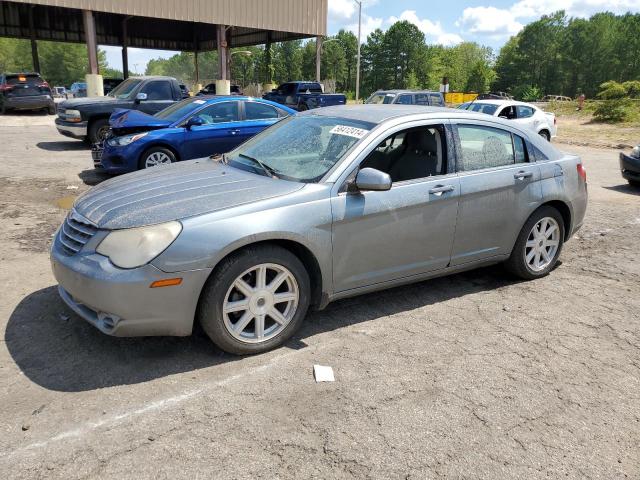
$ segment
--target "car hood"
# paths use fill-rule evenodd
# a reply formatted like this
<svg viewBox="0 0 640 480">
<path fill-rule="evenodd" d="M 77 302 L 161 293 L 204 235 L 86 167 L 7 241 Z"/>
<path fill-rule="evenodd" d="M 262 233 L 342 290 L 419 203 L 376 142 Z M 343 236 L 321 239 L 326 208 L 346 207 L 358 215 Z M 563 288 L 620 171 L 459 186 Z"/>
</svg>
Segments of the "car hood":
<svg viewBox="0 0 640 480">
<path fill-rule="evenodd" d="M 105 96 L 101 96 L 99 97 L 85 97 L 69 99 L 64 101 L 60 103 L 60 107 L 68 109 L 72 109 L 83 106 L 91 104 L 104 103 L 117 103 L 121 101 L 113 97 Z"/>
<path fill-rule="evenodd" d="M 128 133 L 132 133 L 144 130 L 152 130 L 165 128 L 171 125 L 172 121 L 165 119 L 161 119 L 154 116 L 135 110 L 121 109 L 115 111 L 111 116 L 109 120 L 110 125 L 116 135 L 120 135 Z"/>
<path fill-rule="evenodd" d="M 207 159 L 201 159 L 172 164 L 132 173 L 108 180 L 95 187 L 79 197 L 74 206 L 75 211 L 100 228 L 109 229 L 129 228 L 161 223 L 204 214 L 291 193 L 302 188 L 305 184 L 270 178 L 247 172 Z"/>
</svg>

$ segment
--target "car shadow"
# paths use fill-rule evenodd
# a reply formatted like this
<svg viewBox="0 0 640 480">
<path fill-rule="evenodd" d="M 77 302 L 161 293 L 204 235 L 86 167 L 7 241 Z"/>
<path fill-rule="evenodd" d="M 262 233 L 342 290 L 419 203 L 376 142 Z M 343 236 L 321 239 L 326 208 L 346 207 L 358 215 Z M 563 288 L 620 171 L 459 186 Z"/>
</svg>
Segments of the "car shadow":
<svg viewBox="0 0 640 480">
<path fill-rule="evenodd" d="M 85 184 L 90 186 L 94 186 L 114 176 L 98 169 L 88 169 L 80 172 L 78 176 Z"/>
<path fill-rule="evenodd" d="M 58 152 L 67 151 L 74 150 L 72 151 L 88 150 L 88 146 L 84 142 L 71 140 L 64 140 L 60 141 L 47 141 L 39 142 L 35 145 L 39 148 L 46 151 Z"/>
<path fill-rule="evenodd" d="M 241 357 L 227 354 L 216 348 L 199 328 L 195 328 L 192 337 L 154 337 L 120 338 L 107 336 L 74 314 L 59 298 L 56 287 L 51 286 L 32 293 L 22 300 L 11 315 L 5 333 L 5 344 L 17 366 L 31 381 L 48 390 L 71 392 L 87 391 L 106 387 L 141 383 L 174 374 L 192 371 L 234 361 Z M 482 269 L 335 302 L 323 311 L 310 312 L 300 331 L 286 344 L 287 348 L 300 349 L 307 347 L 304 339 L 314 335 L 398 313 L 446 301 L 451 298 L 502 287 L 518 281 L 507 277 L 498 266 Z"/>
<path fill-rule="evenodd" d="M 627 184 L 622 184 L 614 186 L 608 187 L 601 187 L 609 190 L 632 195 L 640 196 L 640 187 L 629 185 L 631 184 L 625 183 Z"/>
</svg>

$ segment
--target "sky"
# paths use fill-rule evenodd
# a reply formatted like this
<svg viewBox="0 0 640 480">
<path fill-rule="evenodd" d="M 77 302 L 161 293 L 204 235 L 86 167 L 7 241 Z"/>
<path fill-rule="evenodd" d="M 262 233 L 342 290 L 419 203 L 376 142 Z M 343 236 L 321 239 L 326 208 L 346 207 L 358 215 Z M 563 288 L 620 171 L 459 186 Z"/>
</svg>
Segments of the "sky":
<svg viewBox="0 0 640 480">
<path fill-rule="evenodd" d="M 588 17 L 595 13 L 605 11 L 621 14 L 628 12 L 640 13 L 640 0 L 450 0 L 439 2 L 420 0 L 362 0 L 362 42 L 366 41 L 367 35 L 377 28 L 385 30 L 397 20 L 407 20 L 417 26 L 425 35 L 428 43 L 439 43 L 445 45 L 454 45 L 463 41 L 473 41 L 492 47 L 497 52 L 510 36 L 515 35 L 527 24 L 543 15 L 563 9 L 572 17 Z M 358 9 L 355 0 L 329 0 L 328 23 L 328 34 L 333 35 L 343 28 L 352 31 L 357 35 L 358 23 Z M 129 66 L 135 73 L 144 73 L 148 61 L 153 58 L 168 58 L 177 52 L 129 48 Z M 120 47 L 103 46 L 110 66 L 118 69 L 122 67 Z"/>
</svg>

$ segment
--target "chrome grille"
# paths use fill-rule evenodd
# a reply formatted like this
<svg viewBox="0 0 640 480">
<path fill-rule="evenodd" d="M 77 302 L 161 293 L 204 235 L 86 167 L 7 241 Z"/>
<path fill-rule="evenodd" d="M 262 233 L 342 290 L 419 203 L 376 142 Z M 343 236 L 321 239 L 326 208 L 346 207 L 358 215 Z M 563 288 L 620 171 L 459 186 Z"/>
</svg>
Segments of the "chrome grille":
<svg viewBox="0 0 640 480">
<path fill-rule="evenodd" d="M 79 252 L 90 239 L 95 235 L 97 228 L 89 222 L 80 216 L 72 212 L 65 220 L 60 230 L 59 239 L 64 251 L 69 255 L 72 255 Z"/>
</svg>

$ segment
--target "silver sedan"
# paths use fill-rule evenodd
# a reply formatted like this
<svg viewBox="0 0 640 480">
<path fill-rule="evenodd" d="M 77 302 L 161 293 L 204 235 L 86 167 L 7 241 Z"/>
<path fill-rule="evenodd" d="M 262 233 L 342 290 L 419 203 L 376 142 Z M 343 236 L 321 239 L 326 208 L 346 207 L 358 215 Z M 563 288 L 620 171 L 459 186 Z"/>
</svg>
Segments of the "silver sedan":
<svg viewBox="0 0 640 480">
<path fill-rule="evenodd" d="M 50 254 L 61 297 L 76 313 L 107 334 L 119 336 L 150 335 L 189 335 L 196 320 L 221 349 L 238 354 L 258 353 L 281 345 L 298 329 L 310 307 L 320 308 L 337 299 L 501 262 L 516 276 L 532 280 L 548 274 L 555 266 L 564 243 L 581 226 L 587 205 L 586 174 L 580 158 L 561 153 L 532 131 L 505 120 L 465 111 L 418 106 L 367 105 L 321 108 L 281 121 L 224 156 L 190 161 L 125 175 L 105 182 L 80 197 L 56 235 Z"/>
</svg>

